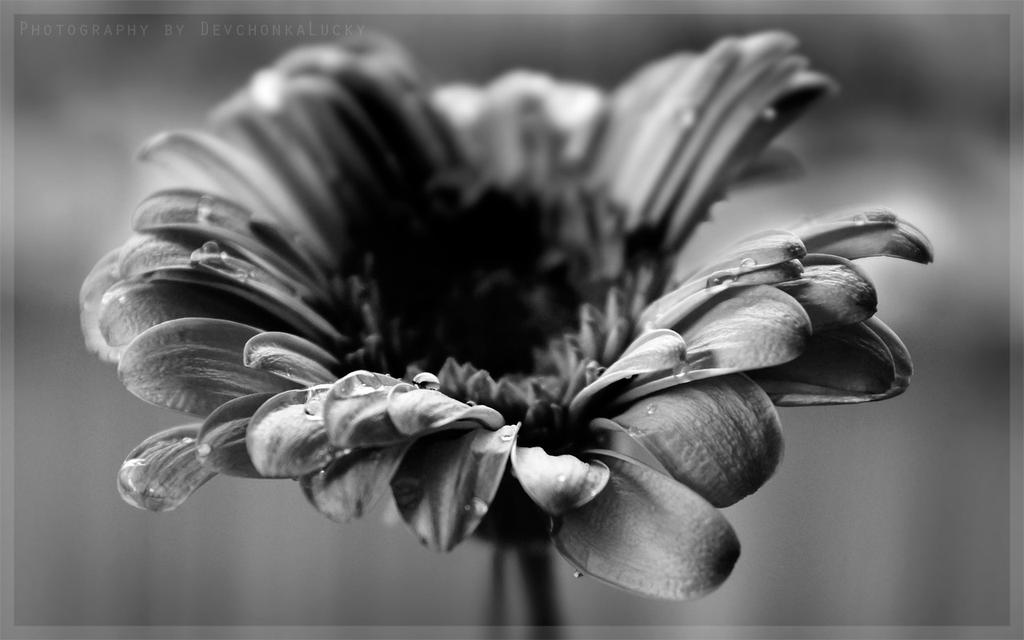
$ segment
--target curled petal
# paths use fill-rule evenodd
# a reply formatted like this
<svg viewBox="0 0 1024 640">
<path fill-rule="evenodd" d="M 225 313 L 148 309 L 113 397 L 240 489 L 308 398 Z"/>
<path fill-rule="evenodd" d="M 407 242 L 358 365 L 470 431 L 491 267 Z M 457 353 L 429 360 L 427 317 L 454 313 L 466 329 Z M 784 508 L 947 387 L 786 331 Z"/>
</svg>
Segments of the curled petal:
<svg viewBox="0 0 1024 640">
<path fill-rule="evenodd" d="M 730 375 L 691 382 L 644 398 L 613 419 L 631 436 L 651 452 L 673 477 L 696 491 L 716 507 L 726 507 L 755 491 L 772 475 L 781 457 L 783 444 L 778 415 L 771 401 L 759 386 L 743 375 Z"/>
<path fill-rule="evenodd" d="M 451 437 L 444 435 L 420 439 L 413 444 L 391 482 L 394 499 L 403 518 L 424 545 L 435 551 L 447 552 L 472 533 L 486 514 L 499 486 L 518 430 L 517 426 L 506 426 L 496 431 L 476 429 Z"/>
<path fill-rule="evenodd" d="M 613 389 L 616 384 L 634 378 L 662 372 L 671 373 L 686 362 L 687 346 L 682 337 L 675 332 L 667 329 L 648 331 L 634 341 L 619 358 L 600 377 L 577 393 L 570 405 L 570 411 L 573 416 L 581 416 L 595 400 Z"/>
<path fill-rule="evenodd" d="M 898 395 L 907 387 L 912 368 L 907 350 L 889 329 L 874 317 L 868 321 L 818 333 L 811 337 L 803 354 L 791 362 L 751 373 L 751 377 L 762 386 L 777 405 L 812 405 L 857 403 L 878 400 Z"/>
<path fill-rule="evenodd" d="M 664 599 L 683 600 L 697 597 L 713 590 L 727 578 L 739 555 L 739 543 L 732 528 L 722 515 L 695 492 L 665 475 L 633 459 L 610 452 L 593 452 L 593 456 L 610 468 L 610 480 L 605 488 L 595 499 L 555 520 L 552 536 L 556 548 L 568 562 L 587 575 L 638 594 Z"/>
<path fill-rule="evenodd" d="M 501 426 L 503 419 L 498 411 L 482 405 L 471 406 L 451 398 L 436 390 L 424 389 L 383 376 L 359 370 L 350 374 L 338 381 L 327 395 L 324 404 L 324 416 L 331 442 L 342 448 L 373 447 L 394 444 L 427 433 L 448 429 L 469 429 L 480 426 L 493 430 Z"/>
<path fill-rule="evenodd" d="M 388 395 L 395 386 L 404 383 L 387 375 L 355 370 L 336 382 L 323 400 L 323 416 L 329 440 L 336 446 L 344 449 L 351 448 L 381 446 L 398 443 L 405 439 L 395 428 L 387 414 Z"/>
<path fill-rule="evenodd" d="M 262 404 L 252 416 L 246 434 L 246 446 L 254 467 L 263 476 L 276 478 L 301 476 L 322 468 L 338 455 L 337 449 L 329 442 L 322 418 L 322 396 L 327 393 L 329 387 L 325 386 L 300 390 L 291 390 L 277 394 Z"/>
<path fill-rule="evenodd" d="M 927 238 L 919 229 L 900 219 L 890 211 L 878 209 L 821 221 L 813 221 L 793 230 L 804 239 L 808 252 L 830 254 L 850 259 L 874 256 L 887 256 L 901 258 L 921 263 L 930 263 L 933 258 L 933 250 Z"/>
<path fill-rule="evenodd" d="M 249 455 L 246 443 L 246 433 L 253 414 L 268 400 L 275 395 L 271 393 L 257 393 L 234 399 L 225 403 L 213 411 L 203 423 L 197 436 L 197 454 L 200 460 L 206 467 L 223 474 L 235 476 L 258 478 L 263 477 L 256 469 Z"/>
<path fill-rule="evenodd" d="M 600 493 L 608 482 L 609 471 L 606 465 L 597 459 L 587 463 L 571 455 L 550 456 L 541 447 L 515 447 L 511 456 L 514 473 L 523 489 L 537 505 L 550 515 L 557 516 L 586 504 Z"/>
<path fill-rule="evenodd" d="M 717 259 L 697 270 L 688 280 L 705 279 L 718 272 L 731 269 L 738 269 L 744 272 L 774 266 L 803 258 L 806 254 L 806 250 L 800 238 L 792 232 L 780 230 L 768 230 L 747 238 L 728 248 Z"/>
<path fill-rule="evenodd" d="M 302 487 L 307 498 L 323 515 L 337 522 L 347 522 L 361 517 L 372 509 L 377 502 L 389 489 L 391 480 L 411 443 L 407 442 L 386 447 L 361 449 L 348 453 L 333 461 L 317 473 L 308 476 Z"/>
<path fill-rule="evenodd" d="M 701 370 L 714 370 L 720 373 L 750 370 L 789 361 L 800 354 L 810 333 L 810 321 L 805 311 L 794 299 L 769 285 L 736 288 L 719 297 L 713 304 L 690 316 L 677 326 L 688 345 L 687 368 L 691 379 L 698 377 Z"/>
<path fill-rule="evenodd" d="M 169 511 L 176 508 L 201 486 L 216 474 L 202 465 L 196 455 L 196 439 L 198 425 L 190 424 L 171 428 L 150 436 L 131 451 L 125 460 L 118 474 L 118 490 L 123 499 L 136 508 L 154 511 Z"/>
<path fill-rule="evenodd" d="M 850 261 L 835 256 L 815 255 L 812 261 L 805 261 L 806 268 L 801 279 L 779 285 L 780 289 L 793 296 L 806 310 L 815 332 L 866 320 L 874 314 L 877 308 L 877 296 L 873 285 L 866 275 Z"/>
<path fill-rule="evenodd" d="M 324 349 L 304 338 L 289 333 L 279 332 L 264 332 L 253 337 L 246 343 L 243 353 L 243 360 L 246 366 L 267 371 L 295 381 L 304 386 L 311 386 L 328 383 L 338 378 L 331 373 L 331 369 L 339 369 L 341 365 L 336 358 Z"/>
<path fill-rule="evenodd" d="M 205 416 L 228 400 L 259 392 L 279 392 L 296 387 L 295 383 L 276 375 L 247 367 L 242 363 L 242 351 L 246 342 L 260 331 L 252 327 L 224 320 L 200 318 L 182 318 L 157 325 L 138 335 L 125 349 L 118 366 L 118 374 L 126 388 L 136 396 L 150 403 L 196 415 Z"/>
</svg>

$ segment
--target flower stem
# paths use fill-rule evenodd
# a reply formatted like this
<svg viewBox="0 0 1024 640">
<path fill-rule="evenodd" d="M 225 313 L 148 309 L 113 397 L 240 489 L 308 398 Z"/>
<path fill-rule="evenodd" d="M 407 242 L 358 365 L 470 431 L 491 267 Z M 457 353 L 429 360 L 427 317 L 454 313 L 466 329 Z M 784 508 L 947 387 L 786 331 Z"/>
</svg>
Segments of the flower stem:
<svg viewBox="0 0 1024 640">
<path fill-rule="evenodd" d="M 486 623 L 490 628 L 491 638 L 501 637 L 502 633 L 501 629 L 507 622 L 507 599 L 505 586 L 506 576 L 505 566 L 506 549 L 502 544 L 494 544 L 493 549 L 491 572 L 491 589 L 490 598 L 487 604 L 487 614 Z"/>
<path fill-rule="evenodd" d="M 516 549 L 522 573 L 530 624 L 533 628 L 534 636 L 550 638 L 558 635 L 557 627 L 561 624 L 559 607 L 549 547 L 523 546 Z"/>
</svg>

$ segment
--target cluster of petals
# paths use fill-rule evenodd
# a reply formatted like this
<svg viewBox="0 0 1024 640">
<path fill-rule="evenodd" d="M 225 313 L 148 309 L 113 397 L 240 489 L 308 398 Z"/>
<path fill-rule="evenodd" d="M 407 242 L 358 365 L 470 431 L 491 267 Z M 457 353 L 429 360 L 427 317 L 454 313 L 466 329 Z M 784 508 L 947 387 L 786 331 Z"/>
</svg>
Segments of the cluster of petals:
<svg viewBox="0 0 1024 640">
<path fill-rule="evenodd" d="M 545 521 L 545 533 L 564 558 L 581 572 L 642 595 L 673 599 L 696 598 L 727 578 L 740 552 L 737 535 L 720 511 L 762 487 L 781 459 L 783 442 L 776 405 L 841 404 L 879 400 L 899 394 L 908 386 L 912 363 L 903 342 L 876 316 L 876 289 L 856 260 L 876 255 L 929 263 L 932 249 L 920 231 L 882 208 L 819 218 L 745 238 L 694 271 L 680 269 L 682 246 L 728 187 L 793 169 L 790 155 L 767 144 L 833 84 L 809 68 L 789 35 L 773 32 L 724 39 L 703 53 L 680 53 L 644 66 L 612 92 L 531 72 L 510 72 L 485 85 L 428 85 L 402 49 L 385 39 L 301 48 L 284 56 L 212 113 L 210 130 L 163 133 L 145 145 L 140 158 L 177 183 L 144 199 L 132 218 L 133 237 L 101 259 L 82 285 L 81 304 L 85 341 L 100 357 L 115 364 L 125 388 L 147 402 L 191 415 L 191 422 L 152 435 L 129 453 L 117 477 L 120 494 L 134 507 L 170 511 L 219 473 L 243 478 L 296 478 L 311 506 L 339 523 L 363 516 L 383 498 L 392 499 L 405 523 L 426 547 L 445 552 L 501 518 L 498 511 L 522 497 Z M 545 315 L 564 288 L 578 300 L 572 322 L 550 332 Z M 492 371 L 463 356 L 490 350 L 513 364 L 525 357 L 533 369 Z M 523 346 L 517 322 L 544 340 Z M 497 304 L 492 325 L 477 308 Z"/>
</svg>

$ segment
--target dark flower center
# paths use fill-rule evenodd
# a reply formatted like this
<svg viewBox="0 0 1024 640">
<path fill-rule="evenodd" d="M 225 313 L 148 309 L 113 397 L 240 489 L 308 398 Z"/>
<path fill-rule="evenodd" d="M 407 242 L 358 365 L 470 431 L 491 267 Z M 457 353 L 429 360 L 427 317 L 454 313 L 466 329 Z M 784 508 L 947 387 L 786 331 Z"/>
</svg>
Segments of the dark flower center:
<svg viewBox="0 0 1024 640">
<path fill-rule="evenodd" d="M 581 301 L 564 260 L 545 236 L 544 223 L 555 205 L 532 193 L 487 187 L 475 193 L 437 189 L 426 199 L 423 211 L 409 212 L 403 224 L 390 224 L 384 216 L 366 229 L 366 237 L 355 241 L 372 258 L 371 277 L 379 289 L 381 314 L 393 326 L 385 327 L 395 362 L 388 362 L 399 373 L 409 365 L 436 372 L 448 356 L 488 371 L 496 378 L 509 373 L 531 373 L 534 349 L 573 326 Z"/>
</svg>

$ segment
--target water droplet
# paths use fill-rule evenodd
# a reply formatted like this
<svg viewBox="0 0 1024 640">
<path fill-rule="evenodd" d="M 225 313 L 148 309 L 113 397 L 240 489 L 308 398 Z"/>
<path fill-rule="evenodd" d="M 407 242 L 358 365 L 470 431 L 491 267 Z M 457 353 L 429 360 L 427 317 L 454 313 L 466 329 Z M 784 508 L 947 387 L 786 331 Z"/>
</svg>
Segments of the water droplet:
<svg viewBox="0 0 1024 640">
<path fill-rule="evenodd" d="M 206 443 L 198 445 L 196 450 L 197 454 L 200 458 L 204 458 L 208 456 L 212 451 L 212 446 Z"/>
<path fill-rule="evenodd" d="M 512 440 L 515 436 L 515 432 L 506 428 L 504 428 L 500 436 L 500 440 L 504 442 L 508 442 Z"/>
<path fill-rule="evenodd" d="M 304 412 L 310 418 L 316 420 L 322 420 L 323 398 L 333 385 L 318 385 L 306 389 L 306 398 L 304 406 Z"/>
<path fill-rule="evenodd" d="M 720 274 L 711 276 L 707 282 L 707 286 L 712 287 L 727 284 L 736 280 L 735 275 L 729 273 L 727 274 Z"/>
<path fill-rule="evenodd" d="M 763 111 L 761 115 L 764 120 L 769 122 L 775 120 L 777 116 L 777 111 L 773 108 L 768 108 Z"/>
<path fill-rule="evenodd" d="M 748 269 L 757 265 L 757 263 L 755 259 L 751 257 L 744 257 L 739 263 L 740 268 L 744 269 Z"/>
<path fill-rule="evenodd" d="M 696 111 L 690 107 L 686 107 L 675 110 L 674 118 L 678 126 L 683 129 L 686 129 L 692 126 L 696 122 L 697 116 Z"/>
<path fill-rule="evenodd" d="M 560 474 L 556 477 L 556 481 L 559 483 L 565 483 L 567 480 L 567 476 L 564 474 Z"/>
<path fill-rule="evenodd" d="M 204 195 L 197 200 L 196 209 L 197 221 L 204 224 L 210 224 L 213 222 L 214 210 L 214 201 L 212 197 L 208 195 Z"/>
<path fill-rule="evenodd" d="M 480 516 L 485 515 L 488 510 L 488 506 L 487 502 L 478 497 L 474 497 L 471 502 L 473 511 L 475 515 Z"/>
<path fill-rule="evenodd" d="M 440 390 L 440 382 L 437 376 L 432 373 L 426 372 L 422 372 L 413 377 L 413 382 L 419 389 Z"/>
<path fill-rule="evenodd" d="M 854 222 L 856 226 L 863 226 L 869 223 L 868 216 L 864 214 L 859 214 L 854 217 Z"/>
<path fill-rule="evenodd" d="M 645 410 L 646 415 L 652 415 L 656 413 L 657 411 L 657 405 L 652 403 L 647 406 Z"/>
<path fill-rule="evenodd" d="M 194 442 L 194 439 L 190 437 L 183 437 L 181 440 L 182 444 L 188 445 Z"/>
<path fill-rule="evenodd" d="M 573 577 L 577 579 L 584 577 L 584 573 L 582 571 L 576 570 L 573 573 Z"/>
</svg>

